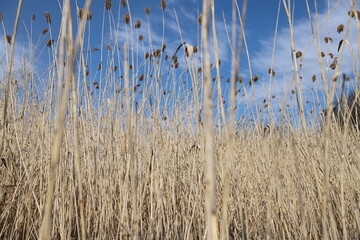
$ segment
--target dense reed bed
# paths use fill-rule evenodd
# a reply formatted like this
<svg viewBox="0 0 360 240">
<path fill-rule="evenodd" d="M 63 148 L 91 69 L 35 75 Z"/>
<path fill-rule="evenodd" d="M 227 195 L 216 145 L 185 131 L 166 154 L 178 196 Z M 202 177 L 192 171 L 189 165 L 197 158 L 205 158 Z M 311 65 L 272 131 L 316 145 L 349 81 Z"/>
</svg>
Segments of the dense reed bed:
<svg viewBox="0 0 360 240">
<path fill-rule="evenodd" d="M 148 20 L 146 34 L 139 32 L 145 24 L 130 14 L 131 2 L 121 0 L 118 11 L 111 0 L 105 0 L 104 16 L 108 17 L 110 32 L 116 32 L 123 28 L 127 40 L 117 38 L 118 34 L 109 43 L 101 42 L 101 49 L 91 47 L 88 41 L 92 22 L 91 1 L 86 1 L 84 8 L 72 9 L 69 0 L 64 0 L 61 29 L 53 29 L 50 13 L 44 15 L 49 28 L 43 30 L 41 40 L 34 44 L 34 55 L 15 65 L 11 49 L 16 45 L 16 35 L 3 34 L 7 45 L 7 69 L 1 79 L 0 123 L 2 136 L 0 158 L 0 239 L 272 239 L 357 239 L 360 234 L 360 138 L 357 120 L 358 101 L 355 93 L 349 96 L 349 109 L 342 110 L 341 125 L 338 118 L 341 100 L 332 114 L 336 85 L 339 81 L 341 56 L 335 62 L 333 75 L 324 84 L 329 87 L 325 100 L 326 114 L 310 118 L 305 115 L 298 66 L 302 51 L 295 51 L 295 39 L 291 38 L 295 89 L 290 93 L 299 100 L 296 105 L 298 124 L 290 122 L 292 112 L 282 109 L 267 119 L 258 108 L 270 108 L 272 96 L 255 106 L 259 101 L 253 99 L 244 86 L 251 92 L 259 76 L 247 76 L 248 83 L 240 76 L 238 62 L 247 36 L 243 35 L 233 43 L 232 72 L 228 73 L 230 86 L 220 76 L 214 22 L 213 2 L 205 0 L 198 26 L 199 33 L 202 37 L 197 46 L 184 43 L 182 39 L 170 50 L 163 37 L 157 45 L 143 39 L 151 39 L 150 9 L 145 7 L 144 16 Z M 49 65 L 45 73 L 36 75 L 36 49 L 48 49 Z M 245 0 L 242 6 L 233 5 L 235 19 L 233 23 L 234 29 L 245 24 L 246 4 Z M 279 1 L 279 8 L 285 9 L 291 30 L 292 20 L 290 1 Z M 355 7 L 349 11 L 349 20 L 359 22 L 359 13 Z M 166 1 L 160 1 L 159 10 L 162 14 L 162 24 L 165 25 L 164 11 L 168 11 Z M 102 63 L 90 63 L 93 52 L 101 52 Z M 269 67 L 270 82 L 277 71 Z M 359 79 L 358 69 L 354 68 L 352 79 Z M 327 79 L 321 63 L 319 68 L 323 79 Z M 243 104 L 237 104 L 241 87 Z M 75 20 L 71 11 L 76 13 L 78 22 L 74 31 Z M 354 66 L 358 66 L 359 56 L 354 58 Z M 244 102 L 248 111 L 240 112 Z M 322 53 L 319 48 L 318 56 L 321 62 Z M 347 25 L 337 30 L 347 30 Z M 117 10 L 120 17 L 114 17 Z M 210 38 L 215 45 L 209 45 Z"/>
</svg>

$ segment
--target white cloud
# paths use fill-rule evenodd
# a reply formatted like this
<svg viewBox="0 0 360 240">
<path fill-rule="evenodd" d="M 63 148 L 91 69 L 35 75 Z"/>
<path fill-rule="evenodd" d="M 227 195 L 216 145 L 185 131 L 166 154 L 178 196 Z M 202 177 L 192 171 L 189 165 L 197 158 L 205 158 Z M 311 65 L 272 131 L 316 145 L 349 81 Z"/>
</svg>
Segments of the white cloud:
<svg viewBox="0 0 360 240">
<path fill-rule="evenodd" d="M 320 67 L 318 63 L 317 53 L 312 36 L 311 26 L 308 16 L 294 21 L 294 34 L 296 51 L 301 51 L 303 55 L 302 60 L 297 59 L 298 64 L 302 63 L 302 67 L 299 71 L 299 76 L 302 76 L 301 86 L 303 90 L 305 97 L 311 97 L 314 91 L 322 90 L 323 88 L 320 77 Z M 341 1 L 341 4 L 334 5 L 331 13 L 329 15 L 326 8 L 318 13 L 318 17 L 320 25 L 320 40 L 321 50 L 327 55 L 323 58 L 323 64 L 328 81 L 335 72 L 328 67 L 333 61 L 328 54 L 332 53 L 334 57 L 338 57 L 338 43 L 344 36 L 345 31 L 339 34 L 336 28 L 342 23 L 346 29 L 349 18 L 347 13 L 350 7 L 348 2 Z M 271 94 L 279 94 L 283 97 L 287 95 L 293 86 L 292 75 L 292 67 L 290 37 L 290 31 L 288 26 L 278 31 L 274 59 L 274 68 L 276 75 L 273 81 Z M 263 73 L 261 77 L 262 81 L 262 86 L 256 83 L 256 96 L 261 99 L 268 95 L 269 81 L 270 77 L 267 73 L 269 68 L 272 64 L 273 37 L 270 37 L 260 42 L 261 47 L 254 55 L 251 60 L 254 72 Z M 354 66 L 359 66 L 358 45 L 358 34 L 356 28 L 356 20 L 351 19 L 349 27 L 348 44 L 344 45 L 343 59 L 340 65 L 340 70 L 345 73 L 350 74 L 354 73 Z M 325 37 L 331 37 L 333 41 L 327 44 L 323 41 Z M 314 85 L 312 81 L 313 74 L 317 75 L 317 81 Z M 314 27 L 316 28 L 315 18 L 317 17 L 312 12 L 312 16 Z"/>
</svg>

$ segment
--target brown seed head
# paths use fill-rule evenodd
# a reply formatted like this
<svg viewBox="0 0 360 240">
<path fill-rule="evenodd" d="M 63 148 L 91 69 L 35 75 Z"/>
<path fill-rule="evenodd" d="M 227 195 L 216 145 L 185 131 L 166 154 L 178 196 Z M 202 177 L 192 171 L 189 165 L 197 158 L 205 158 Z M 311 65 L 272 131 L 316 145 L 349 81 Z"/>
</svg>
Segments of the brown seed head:
<svg viewBox="0 0 360 240">
<path fill-rule="evenodd" d="M 98 70 L 101 70 L 102 65 L 101 62 L 98 66 Z"/>
<path fill-rule="evenodd" d="M 108 43 L 107 47 L 107 51 L 108 49 L 110 52 L 111 48 L 111 47 Z"/>
<path fill-rule="evenodd" d="M 331 53 L 327 54 L 332 58 L 334 58 L 334 55 Z"/>
<path fill-rule="evenodd" d="M 131 65 L 129 65 L 129 69 L 132 70 L 133 68 L 133 66 Z"/>
<path fill-rule="evenodd" d="M 325 37 L 324 39 L 325 43 L 328 43 L 329 41 L 333 42 L 332 38 L 330 37 Z"/>
<path fill-rule="evenodd" d="M 145 59 L 148 59 L 150 55 L 148 52 L 145 54 Z"/>
<path fill-rule="evenodd" d="M 35 21 L 36 17 L 36 15 L 34 14 L 32 14 L 32 20 Z"/>
<path fill-rule="evenodd" d="M 168 55 L 165 55 L 165 59 L 164 57 L 165 61 L 168 60 Z"/>
<path fill-rule="evenodd" d="M 360 16 L 360 11 L 354 10 L 350 10 L 349 12 L 348 10 L 348 15 L 353 18 L 356 19 L 354 18 L 358 18 L 359 20 Z"/>
<path fill-rule="evenodd" d="M 260 79 L 259 78 L 256 74 L 253 78 L 253 81 L 256 82 Z"/>
<path fill-rule="evenodd" d="M 296 58 L 299 58 L 303 56 L 303 55 L 301 51 L 297 51 L 296 54 Z"/>
<path fill-rule="evenodd" d="M 161 55 L 161 49 L 157 49 L 155 53 L 155 57 L 160 57 Z"/>
<path fill-rule="evenodd" d="M 273 76 L 275 76 L 275 71 L 271 68 L 269 68 L 268 71 L 269 74 Z"/>
<path fill-rule="evenodd" d="M 51 18 L 49 13 L 47 12 L 45 12 L 46 22 L 49 24 L 51 24 Z"/>
<path fill-rule="evenodd" d="M 193 53 L 197 53 L 198 52 L 198 48 L 199 47 L 195 46 L 193 48 Z"/>
<path fill-rule="evenodd" d="M 200 14 L 198 18 L 198 23 L 201 24 L 202 24 L 202 14 Z"/>
<path fill-rule="evenodd" d="M 51 47 L 54 42 L 54 41 L 55 40 L 51 39 L 47 41 L 46 46 Z"/>
<path fill-rule="evenodd" d="M 294 94 L 295 94 L 295 90 L 292 90 L 291 93 Z"/>
<path fill-rule="evenodd" d="M 163 12 L 166 8 L 166 1 L 165 0 L 161 0 L 160 5 L 160 6 Z"/>
<path fill-rule="evenodd" d="M 145 10 L 144 10 L 147 15 L 149 15 L 150 11 L 150 9 L 149 8 L 145 8 Z"/>
<path fill-rule="evenodd" d="M 323 52 L 321 52 L 321 57 L 325 57 L 325 53 Z"/>
<path fill-rule="evenodd" d="M 334 63 L 331 63 L 329 67 L 333 70 L 336 68 L 336 61 L 332 62 Z"/>
<path fill-rule="evenodd" d="M 202 72 L 202 68 L 200 66 L 198 69 L 198 73 Z"/>
<path fill-rule="evenodd" d="M 112 71 L 116 72 L 118 67 L 116 66 L 114 66 L 114 70 Z"/>
<path fill-rule="evenodd" d="M 143 41 L 143 37 L 144 39 L 143 35 L 139 35 L 139 40 L 142 41 Z"/>
<path fill-rule="evenodd" d="M 162 47 L 162 52 L 164 52 L 166 48 L 166 45 L 164 43 Z"/>
<path fill-rule="evenodd" d="M 12 40 L 12 38 L 9 34 L 8 36 L 7 34 L 6 39 L 9 44 L 11 44 Z"/>
<path fill-rule="evenodd" d="M 110 10 L 111 8 L 111 4 L 112 6 L 111 0 L 105 0 L 105 6 L 106 10 Z"/>
<path fill-rule="evenodd" d="M 141 21 L 139 20 L 137 20 L 135 24 L 135 28 L 140 28 L 141 26 Z"/>
<path fill-rule="evenodd" d="M 127 6 L 127 2 L 125 0 L 121 0 L 121 3 L 124 8 Z"/>
<path fill-rule="evenodd" d="M 139 81 L 143 81 L 144 79 L 144 74 L 143 74 L 139 77 Z"/>
<path fill-rule="evenodd" d="M 130 21 L 130 16 L 127 12 L 124 16 L 124 21 L 127 25 Z"/>
<path fill-rule="evenodd" d="M 42 34 L 43 35 L 47 33 L 48 31 L 48 29 L 43 29 Z"/>
<path fill-rule="evenodd" d="M 1 12 L 0 13 L 0 23 L 3 19 L 3 16 Z"/>
<path fill-rule="evenodd" d="M 346 81 L 349 81 L 350 80 L 350 76 L 347 75 L 345 78 Z"/>
<path fill-rule="evenodd" d="M 312 79 L 313 82 L 315 82 L 317 78 L 315 74 L 313 74 Z"/>
<path fill-rule="evenodd" d="M 344 26 L 345 25 L 341 24 L 337 27 L 337 32 L 340 33 L 344 30 Z"/>
</svg>

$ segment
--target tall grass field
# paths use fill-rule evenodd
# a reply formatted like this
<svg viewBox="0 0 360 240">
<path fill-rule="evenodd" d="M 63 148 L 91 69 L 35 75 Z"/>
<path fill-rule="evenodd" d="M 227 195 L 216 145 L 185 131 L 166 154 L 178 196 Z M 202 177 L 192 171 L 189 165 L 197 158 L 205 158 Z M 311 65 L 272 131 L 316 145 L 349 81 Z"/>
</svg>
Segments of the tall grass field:
<svg viewBox="0 0 360 240">
<path fill-rule="evenodd" d="M 359 2 L 353 0 L 325 1 L 330 18 L 324 21 L 318 18 L 318 1 L 303 1 L 307 9 L 307 29 L 311 34 L 309 40 L 313 52 L 298 48 L 294 15 L 298 11 L 294 0 L 274 0 L 274 8 L 278 14 L 274 24 L 274 45 L 267 51 L 274 57 L 279 35 L 278 25 L 287 25 L 289 73 L 285 79 L 292 86 L 274 94 L 273 86 L 282 84 L 282 73 L 275 60 L 269 63 L 264 73 L 253 72 L 249 41 L 253 41 L 245 29 L 252 28 L 251 22 L 247 22 L 249 1 L 228 1 L 232 6 L 229 13 L 221 15 L 217 10 L 222 1 L 207 0 L 199 1 L 199 9 L 193 25 L 184 26 L 176 8 L 169 8 L 169 1 L 157 1 L 156 8 L 148 8 L 133 0 L 103 1 L 102 9 L 93 9 L 94 1 L 59 0 L 60 19 L 48 12 L 18 21 L 24 13 L 23 1 L 19 0 L 17 12 L 13 12 L 13 21 L 5 21 L 2 15 L 7 9 L 0 9 L 0 20 L 3 51 L 0 62 L 0 239 L 295 239 L 360 239 L 360 103 L 358 91 L 360 51 L 360 19 Z M 329 27 L 328 35 L 319 30 L 330 22 L 332 11 L 343 4 L 348 4 L 349 8 L 344 14 L 344 22 L 336 28 Z M 175 18 L 176 41 L 169 41 L 165 33 L 169 23 L 167 11 Z M 20 30 L 27 35 L 26 54 L 19 54 L 23 43 L 19 39 Z M 198 34 L 191 43 L 182 37 L 189 28 Z M 229 48 L 229 59 L 220 59 L 223 43 Z M 310 53 L 317 64 L 310 66 L 304 61 Z M 40 23 L 46 27 L 38 34 L 32 27 Z M 316 84 L 317 90 L 303 87 L 305 81 Z M 133 14 L 140 5 L 142 15 Z M 330 52 L 330 46 L 336 46 L 337 52 Z M 351 49 L 351 58 L 344 53 Z"/>
</svg>

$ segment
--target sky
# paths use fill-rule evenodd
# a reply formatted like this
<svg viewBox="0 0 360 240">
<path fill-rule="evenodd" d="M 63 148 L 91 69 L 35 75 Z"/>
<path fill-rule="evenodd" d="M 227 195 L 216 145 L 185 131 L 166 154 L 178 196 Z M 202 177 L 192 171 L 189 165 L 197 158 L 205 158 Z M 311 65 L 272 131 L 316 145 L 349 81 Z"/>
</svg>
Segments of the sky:
<svg viewBox="0 0 360 240">
<path fill-rule="evenodd" d="M 290 37 L 289 23 L 282 2 L 275 0 L 249 0 L 246 18 L 245 28 L 246 46 L 248 51 L 244 48 L 242 52 L 240 72 L 245 80 L 245 89 L 256 102 L 260 109 L 265 101 L 272 101 L 279 106 L 285 102 L 293 106 L 296 98 L 291 94 L 294 88 L 293 73 L 291 58 Z M 116 43 L 121 47 L 125 41 L 134 40 L 138 45 L 129 46 L 137 49 L 136 54 L 143 55 L 146 49 L 141 50 L 141 44 L 136 40 L 139 34 L 143 35 L 145 44 L 149 41 L 148 32 L 149 26 L 151 30 L 151 38 L 154 48 L 161 48 L 163 40 L 162 23 L 162 12 L 158 0 L 129 0 L 128 8 L 123 8 L 119 0 L 112 1 L 112 7 L 110 11 L 104 10 L 104 0 L 94 0 L 91 8 L 92 14 L 91 27 L 87 29 L 90 41 L 85 44 L 91 48 L 105 49 L 107 45 Z M 319 18 L 320 48 L 326 55 L 323 59 L 326 76 L 329 80 L 334 72 L 329 67 L 333 60 L 327 53 L 332 53 L 336 58 L 339 54 L 337 50 L 339 41 L 344 38 L 344 32 L 338 33 L 336 28 L 342 23 L 349 30 L 347 35 L 348 43 L 343 46 L 343 59 L 340 65 L 342 71 L 353 78 L 359 66 L 358 38 L 359 34 L 356 29 L 356 20 L 352 19 L 347 14 L 351 7 L 349 0 L 317 0 L 317 13 L 315 12 L 314 1 L 309 1 L 310 13 L 316 28 L 315 18 Z M 48 66 L 51 53 L 45 44 L 50 38 L 57 39 L 61 18 L 61 1 L 55 0 L 24 0 L 20 18 L 18 36 L 16 48 L 16 64 L 21 65 L 21 55 L 30 55 L 30 49 L 36 49 L 37 60 L 34 68 L 41 72 Z M 295 49 L 302 52 L 302 58 L 298 59 L 299 73 L 302 88 L 307 112 L 320 110 L 324 104 L 323 84 L 320 78 L 320 70 L 316 51 L 313 41 L 309 16 L 305 0 L 290 0 L 293 17 L 293 25 L 295 41 Z M 167 47 L 167 51 L 170 56 L 175 52 L 180 43 L 184 41 L 192 45 L 200 45 L 200 34 L 198 18 L 202 10 L 202 0 L 167 0 L 167 5 L 164 14 L 165 24 L 164 41 Z M 226 79 L 230 77 L 231 55 L 227 33 L 231 36 L 231 18 L 232 0 L 223 1 L 215 0 L 215 14 L 217 34 L 219 42 L 219 54 L 221 62 L 221 74 L 226 91 Z M 7 0 L 0 0 L 0 11 L 3 16 L 3 28 L 0 32 L 1 39 L 5 39 L 5 35 L 12 32 L 17 6 L 17 1 Z M 133 25 L 137 19 L 142 23 L 141 29 L 132 29 L 134 37 L 130 37 L 130 28 L 123 25 L 123 17 L 125 13 L 131 13 Z M 99 52 L 93 52 L 90 69 L 96 69 L 101 57 Z M 0 58 L 4 60 L 7 44 L 5 40 L 0 42 Z M 71 1 L 74 15 L 76 6 L 83 7 L 85 0 Z M 50 27 L 46 22 L 44 12 L 49 12 L 53 21 Z M 259 81 L 249 87 L 248 83 L 254 75 L 259 76 Z M 276 74 L 270 83 L 270 76 L 267 71 L 271 66 Z M 147 6 L 150 10 L 149 18 L 150 26 L 147 23 L 147 17 L 144 10 Z M 237 100 L 241 106 L 246 106 L 245 97 Z M 324 43 L 324 37 L 331 37 L 333 42 Z M 315 106 L 314 98 L 320 99 L 321 106 Z M 44 28 L 50 29 L 49 33 L 41 35 Z M 185 63 L 185 56 L 179 60 L 180 64 Z M 274 46 L 274 34 L 277 26 L 276 39 Z M 317 81 L 313 82 L 312 77 L 315 73 Z M 243 1 L 239 0 L 238 4 L 241 9 Z M 1 61 L 0 66 L 5 67 L 5 61 Z M 33 13 L 36 17 L 35 21 L 32 20 Z M 360 2 L 356 0 L 357 7 Z M 348 86 L 352 84 L 349 80 Z"/>
</svg>

